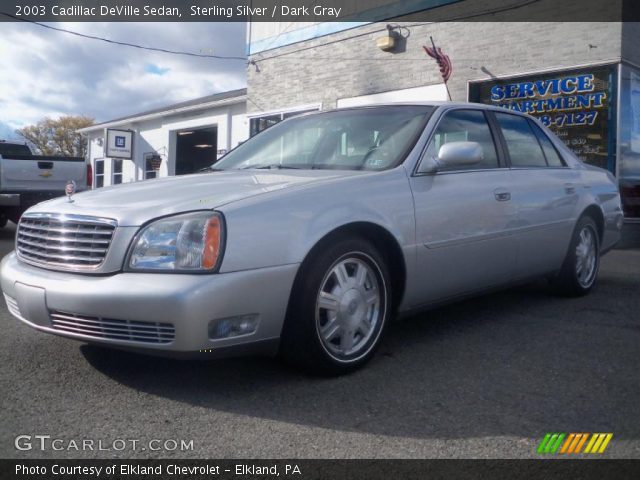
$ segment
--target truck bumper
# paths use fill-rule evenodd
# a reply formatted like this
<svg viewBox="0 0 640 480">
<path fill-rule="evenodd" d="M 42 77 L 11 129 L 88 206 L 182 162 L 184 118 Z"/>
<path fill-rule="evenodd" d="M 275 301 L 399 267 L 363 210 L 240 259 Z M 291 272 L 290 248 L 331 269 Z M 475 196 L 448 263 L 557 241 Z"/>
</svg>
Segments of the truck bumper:
<svg viewBox="0 0 640 480">
<path fill-rule="evenodd" d="M 280 335 L 293 282 L 298 268 L 297 264 L 246 271 L 207 275 L 122 273 L 106 276 L 83 275 L 49 271 L 23 264 L 13 252 L 3 259 L 0 268 L 0 281 L 10 313 L 21 321 L 38 330 L 87 342 L 151 353 L 172 355 L 193 354 L 204 356 L 227 356 L 248 353 L 275 353 Z M 252 333 L 221 338 L 212 333 L 221 320 L 236 319 L 240 317 L 253 319 L 258 325 Z"/>
<path fill-rule="evenodd" d="M 45 190 L 39 191 L 6 192 L 0 193 L 0 207 L 4 206 L 11 207 L 20 207 L 24 210 L 39 203 L 59 197 L 64 196 L 64 191 L 58 190 Z M 79 189 L 77 193 L 85 190 L 83 189 Z"/>
<path fill-rule="evenodd" d="M 0 194 L 0 206 L 20 206 L 20 200 L 21 202 L 20 194 Z"/>
</svg>

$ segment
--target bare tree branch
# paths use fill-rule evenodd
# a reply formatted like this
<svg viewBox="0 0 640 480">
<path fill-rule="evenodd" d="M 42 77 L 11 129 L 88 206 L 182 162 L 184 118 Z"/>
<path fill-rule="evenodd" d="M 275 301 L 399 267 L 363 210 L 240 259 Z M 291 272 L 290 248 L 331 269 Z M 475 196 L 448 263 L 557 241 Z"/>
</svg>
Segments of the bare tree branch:
<svg viewBox="0 0 640 480">
<path fill-rule="evenodd" d="M 40 121 L 36 124 L 25 127 L 16 131 L 16 133 L 25 139 L 39 154 L 46 155 L 59 155 L 85 157 L 87 150 L 87 138 L 81 134 L 77 133 L 77 130 L 94 124 L 94 120 L 88 117 L 68 115 L 53 119 L 47 117 Z"/>
</svg>

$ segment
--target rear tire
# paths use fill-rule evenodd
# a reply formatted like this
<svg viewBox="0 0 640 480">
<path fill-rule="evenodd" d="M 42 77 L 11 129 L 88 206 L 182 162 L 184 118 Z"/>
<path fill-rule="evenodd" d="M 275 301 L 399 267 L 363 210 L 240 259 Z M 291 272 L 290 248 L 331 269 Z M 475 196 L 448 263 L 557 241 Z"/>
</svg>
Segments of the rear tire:
<svg viewBox="0 0 640 480">
<path fill-rule="evenodd" d="M 597 226 L 593 219 L 588 216 L 583 216 L 577 223 L 568 252 L 560 272 L 551 282 L 552 285 L 557 292 L 568 296 L 583 296 L 590 292 L 597 278 L 600 260 L 600 241 Z"/>
<path fill-rule="evenodd" d="M 340 375 L 354 370 L 365 364 L 375 353 L 391 313 L 392 298 L 389 273 L 383 257 L 371 243 L 358 237 L 339 237 L 303 263 L 292 292 L 290 303 L 281 338 L 280 355 L 291 365 L 311 373 L 325 375 Z"/>
</svg>

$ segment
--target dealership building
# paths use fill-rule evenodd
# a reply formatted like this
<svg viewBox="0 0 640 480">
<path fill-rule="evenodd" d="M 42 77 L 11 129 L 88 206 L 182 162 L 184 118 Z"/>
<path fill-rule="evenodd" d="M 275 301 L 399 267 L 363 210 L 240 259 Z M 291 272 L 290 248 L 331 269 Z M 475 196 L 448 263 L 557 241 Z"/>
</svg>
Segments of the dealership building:
<svg viewBox="0 0 640 480">
<path fill-rule="evenodd" d="M 149 179 L 164 176 L 194 173 L 212 164 L 229 150 L 248 138 L 249 133 L 246 115 L 246 89 L 242 89 L 211 95 L 100 123 L 79 131 L 88 137 L 88 159 L 92 166 L 94 188 Z"/>
<path fill-rule="evenodd" d="M 285 118 L 304 112 L 387 102 L 437 101 L 454 100 L 486 103 L 529 113 L 550 127 L 584 161 L 608 169 L 620 180 L 626 218 L 640 218 L 640 24 L 615 22 L 470 22 L 329 23 L 252 23 L 248 30 L 247 96 L 253 100 L 247 106 L 251 135 Z M 424 46 L 432 47 L 431 39 L 451 61 L 453 73 L 445 86 L 437 62 L 425 53 Z"/>
</svg>

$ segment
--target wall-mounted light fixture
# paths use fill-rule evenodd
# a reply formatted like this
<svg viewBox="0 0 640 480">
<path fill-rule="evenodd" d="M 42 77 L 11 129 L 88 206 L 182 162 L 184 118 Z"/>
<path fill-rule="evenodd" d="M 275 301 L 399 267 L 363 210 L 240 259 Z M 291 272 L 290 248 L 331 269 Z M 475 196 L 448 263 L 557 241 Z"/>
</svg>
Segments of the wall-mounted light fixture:
<svg viewBox="0 0 640 480">
<path fill-rule="evenodd" d="M 405 51 L 406 39 L 410 35 L 410 31 L 404 27 L 388 24 L 386 27 L 387 31 L 385 35 L 376 39 L 376 44 L 378 48 L 386 52 L 395 53 L 399 53 Z M 405 32 L 405 36 L 401 32 L 401 30 Z"/>
<path fill-rule="evenodd" d="M 387 25 L 387 31 L 385 35 L 376 39 L 376 44 L 378 48 L 382 50 L 387 52 L 391 52 L 395 50 L 399 36 L 399 35 L 394 29 L 392 25 Z"/>
</svg>

